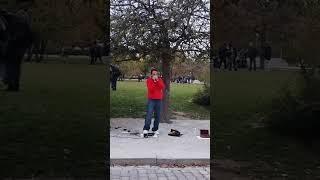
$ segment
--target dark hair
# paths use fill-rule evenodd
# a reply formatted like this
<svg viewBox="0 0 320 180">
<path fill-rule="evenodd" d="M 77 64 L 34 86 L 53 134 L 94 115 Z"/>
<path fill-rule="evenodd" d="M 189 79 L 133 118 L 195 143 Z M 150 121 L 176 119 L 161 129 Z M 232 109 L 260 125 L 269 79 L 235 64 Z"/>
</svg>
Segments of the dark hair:
<svg viewBox="0 0 320 180">
<path fill-rule="evenodd" d="M 157 71 L 157 72 L 159 71 L 155 68 L 152 68 L 151 71 L 151 75 L 153 71 Z"/>
</svg>

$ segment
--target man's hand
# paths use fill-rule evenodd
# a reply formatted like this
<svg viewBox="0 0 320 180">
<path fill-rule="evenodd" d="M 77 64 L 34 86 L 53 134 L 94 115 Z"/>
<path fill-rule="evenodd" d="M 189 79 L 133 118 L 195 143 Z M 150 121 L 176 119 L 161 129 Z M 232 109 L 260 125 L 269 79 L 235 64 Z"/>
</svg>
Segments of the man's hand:
<svg viewBox="0 0 320 180">
<path fill-rule="evenodd" d="M 153 81 L 156 82 L 157 82 L 159 78 L 158 77 L 156 74 L 154 77 L 153 75 Z"/>
<path fill-rule="evenodd" d="M 155 82 L 158 81 L 158 77 L 159 76 L 155 75 L 154 74 L 153 79 Z"/>
</svg>

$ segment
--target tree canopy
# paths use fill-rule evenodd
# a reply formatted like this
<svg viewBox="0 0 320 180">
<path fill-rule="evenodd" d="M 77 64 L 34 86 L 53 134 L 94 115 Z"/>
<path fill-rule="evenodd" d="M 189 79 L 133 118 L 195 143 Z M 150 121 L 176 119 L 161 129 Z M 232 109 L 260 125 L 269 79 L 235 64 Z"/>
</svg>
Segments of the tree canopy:
<svg viewBox="0 0 320 180">
<path fill-rule="evenodd" d="M 123 57 L 122 59 L 136 60 L 141 57 L 148 55 L 158 59 L 163 51 L 169 51 L 169 54 L 173 55 L 177 51 L 182 51 L 186 55 L 198 58 L 208 57 L 209 43 L 209 1 L 173 0 L 169 1 L 141 0 L 115 0 L 111 2 L 111 35 L 112 53 L 114 57 Z"/>
</svg>

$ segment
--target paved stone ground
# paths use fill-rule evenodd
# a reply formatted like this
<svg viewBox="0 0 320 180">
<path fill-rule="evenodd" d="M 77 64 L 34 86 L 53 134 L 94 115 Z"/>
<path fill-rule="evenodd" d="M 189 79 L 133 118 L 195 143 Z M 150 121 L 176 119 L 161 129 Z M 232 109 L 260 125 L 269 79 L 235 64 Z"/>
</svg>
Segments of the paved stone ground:
<svg viewBox="0 0 320 180">
<path fill-rule="evenodd" d="M 111 177 L 110 175 L 111 180 L 209 180 L 210 178 L 210 168 L 208 167 L 196 167 L 174 168 L 164 168 L 153 166 L 112 166 L 110 172 L 111 170 Z"/>
<path fill-rule="evenodd" d="M 119 159 L 136 160 L 142 160 L 146 159 L 150 160 L 160 160 L 164 159 L 168 160 L 172 159 L 179 160 L 210 160 L 210 139 L 201 139 L 197 138 L 200 131 L 199 129 L 210 129 L 210 120 L 172 120 L 172 124 L 161 123 L 159 127 L 160 134 L 158 138 L 144 138 L 140 136 L 144 123 L 144 119 L 122 118 L 117 119 L 111 119 L 110 140 L 110 159 L 113 160 Z M 180 137 L 167 136 L 171 128 L 179 130 L 183 135 Z M 148 163 L 146 164 L 129 164 L 132 165 L 155 165 Z M 130 133 L 122 130 L 130 130 Z M 122 128 L 115 129 L 115 128 L 120 127 Z"/>
</svg>

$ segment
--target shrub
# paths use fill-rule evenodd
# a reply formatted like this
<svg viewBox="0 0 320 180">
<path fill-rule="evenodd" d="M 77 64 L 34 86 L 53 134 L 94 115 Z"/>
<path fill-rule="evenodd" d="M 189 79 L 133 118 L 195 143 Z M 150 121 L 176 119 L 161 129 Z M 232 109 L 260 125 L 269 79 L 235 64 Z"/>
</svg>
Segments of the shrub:
<svg viewBox="0 0 320 180">
<path fill-rule="evenodd" d="M 319 72 L 313 71 L 303 73 L 295 80 L 296 84 L 292 87 L 288 86 L 284 87 L 281 92 L 281 95 L 272 102 L 271 107 L 267 116 L 267 125 L 274 130 L 278 131 L 277 132 L 302 138 L 306 138 L 311 139 L 320 137 L 320 83 Z"/>
<path fill-rule="evenodd" d="M 200 90 L 194 95 L 193 100 L 194 103 L 204 106 L 209 106 L 210 104 L 210 87 L 209 85 L 205 83 L 202 89 Z"/>
</svg>

